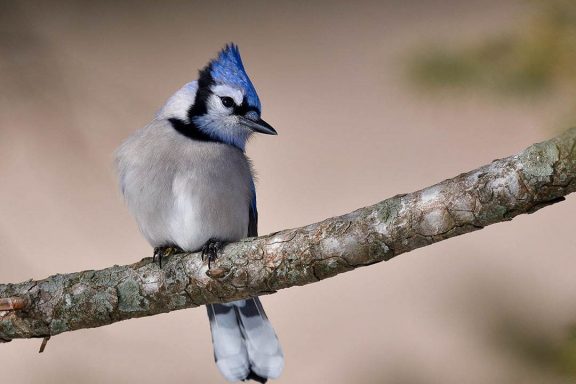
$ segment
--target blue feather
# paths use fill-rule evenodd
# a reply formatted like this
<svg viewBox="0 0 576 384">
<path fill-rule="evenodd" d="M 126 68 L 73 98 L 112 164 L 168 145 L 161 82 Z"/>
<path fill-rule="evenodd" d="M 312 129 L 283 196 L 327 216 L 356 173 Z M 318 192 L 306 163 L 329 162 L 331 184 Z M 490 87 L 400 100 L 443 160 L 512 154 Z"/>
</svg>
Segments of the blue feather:
<svg viewBox="0 0 576 384">
<path fill-rule="evenodd" d="M 261 105 L 258 95 L 244 68 L 237 44 L 229 44 L 219 53 L 218 58 L 211 62 L 211 75 L 215 82 L 220 83 L 233 85 L 243 90 L 245 94 L 249 106 L 254 107 L 261 111 Z"/>
</svg>

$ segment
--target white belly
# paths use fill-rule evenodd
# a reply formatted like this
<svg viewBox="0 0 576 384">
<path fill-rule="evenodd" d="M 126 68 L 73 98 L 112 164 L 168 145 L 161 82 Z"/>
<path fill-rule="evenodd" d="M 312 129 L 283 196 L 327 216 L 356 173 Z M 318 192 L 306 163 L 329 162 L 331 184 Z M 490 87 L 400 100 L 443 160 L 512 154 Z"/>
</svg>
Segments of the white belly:
<svg viewBox="0 0 576 384">
<path fill-rule="evenodd" d="M 228 145 L 194 141 L 183 137 L 167 124 L 150 125 L 128 139 L 117 153 L 117 160 L 122 182 L 124 194 L 129 209 L 136 219 L 142 232 L 153 247 L 175 245 L 185 250 L 196 251 L 210 239 L 225 241 L 238 240 L 247 236 L 249 220 L 249 208 L 253 193 L 251 169 L 248 160 L 241 151 Z"/>
<path fill-rule="evenodd" d="M 215 239 L 223 241 L 232 241 L 247 237 L 249 217 L 249 199 L 245 192 L 247 187 L 246 182 L 236 175 L 225 172 L 221 177 L 206 179 L 197 174 L 177 175 L 172 186 L 174 197 L 174 206 L 169 221 L 169 236 L 176 245 L 186 250 L 197 250 L 210 239 Z"/>
</svg>

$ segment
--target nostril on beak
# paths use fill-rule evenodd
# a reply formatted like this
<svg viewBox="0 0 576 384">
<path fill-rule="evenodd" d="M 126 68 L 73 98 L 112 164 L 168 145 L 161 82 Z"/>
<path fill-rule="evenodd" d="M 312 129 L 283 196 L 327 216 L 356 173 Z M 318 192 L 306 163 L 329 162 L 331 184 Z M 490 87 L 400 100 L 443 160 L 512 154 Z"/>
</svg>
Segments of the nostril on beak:
<svg viewBox="0 0 576 384">
<path fill-rule="evenodd" d="M 250 111 L 245 114 L 245 116 L 246 118 L 251 120 L 253 121 L 257 121 L 259 120 L 259 116 L 257 112 L 253 111 Z"/>
</svg>

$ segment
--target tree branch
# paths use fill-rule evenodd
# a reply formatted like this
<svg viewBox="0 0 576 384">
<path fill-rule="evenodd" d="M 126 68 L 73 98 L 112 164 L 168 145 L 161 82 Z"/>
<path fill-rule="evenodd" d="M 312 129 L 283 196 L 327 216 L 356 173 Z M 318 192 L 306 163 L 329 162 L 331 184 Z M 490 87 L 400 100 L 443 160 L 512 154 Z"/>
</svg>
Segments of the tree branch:
<svg viewBox="0 0 576 384">
<path fill-rule="evenodd" d="M 101 270 L 55 275 L 43 280 L 0 285 L 0 318 L 0 341 L 8 341 L 15 338 L 46 337 L 69 331 L 106 325 L 118 321 L 198 306 L 208 303 L 223 302 L 274 292 L 283 288 L 312 283 L 360 267 L 387 260 L 401 254 L 448 238 L 477 230 L 494 223 L 510 220 L 517 215 L 531 212 L 562 200 L 564 196 L 576 190 L 576 127 L 556 138 L 530 147 L 519 154 L 490 164 L 416 192 L 396 196 L 369 207 L 300 228 L 286 230 L 256 238 L 248 239 L 227 245 L 210 271 L 197 253 L 175 255 L 167 258 L 162 270 L 148 258 L 128 266 L 115 266 Z"/>
</svg>

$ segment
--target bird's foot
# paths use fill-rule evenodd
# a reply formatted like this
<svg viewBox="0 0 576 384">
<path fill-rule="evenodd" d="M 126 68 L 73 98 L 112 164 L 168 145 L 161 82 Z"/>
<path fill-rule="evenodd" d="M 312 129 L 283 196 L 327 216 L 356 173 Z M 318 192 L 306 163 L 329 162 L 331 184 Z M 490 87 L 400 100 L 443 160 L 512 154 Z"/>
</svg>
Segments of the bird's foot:
<svg viewBox="0 0 576 384">
<path fill-rule="evenodd" d="M 202 262 L 206 259 L 208 260 L 208 269 L 212 268 L 211 267 L 211 263 L 217 259 L 218 253 L 223 247 L 225 244 L 225 242 L 215 239 L 210 239 L 201 247 L 201 252 Z"/>
<path fill-rule="evenodd" d="M 153 260 L 151 261 L 155 262 L 157 258 L 158 259 L 159 267 L 162 268 L 162 258 L 164 257 L 168 257 L 175 254 L 181 253 L 185 252 L 182 249 L 176 246 L 166 246 L 164 247 L 154 247 Z"/>
</svg>

